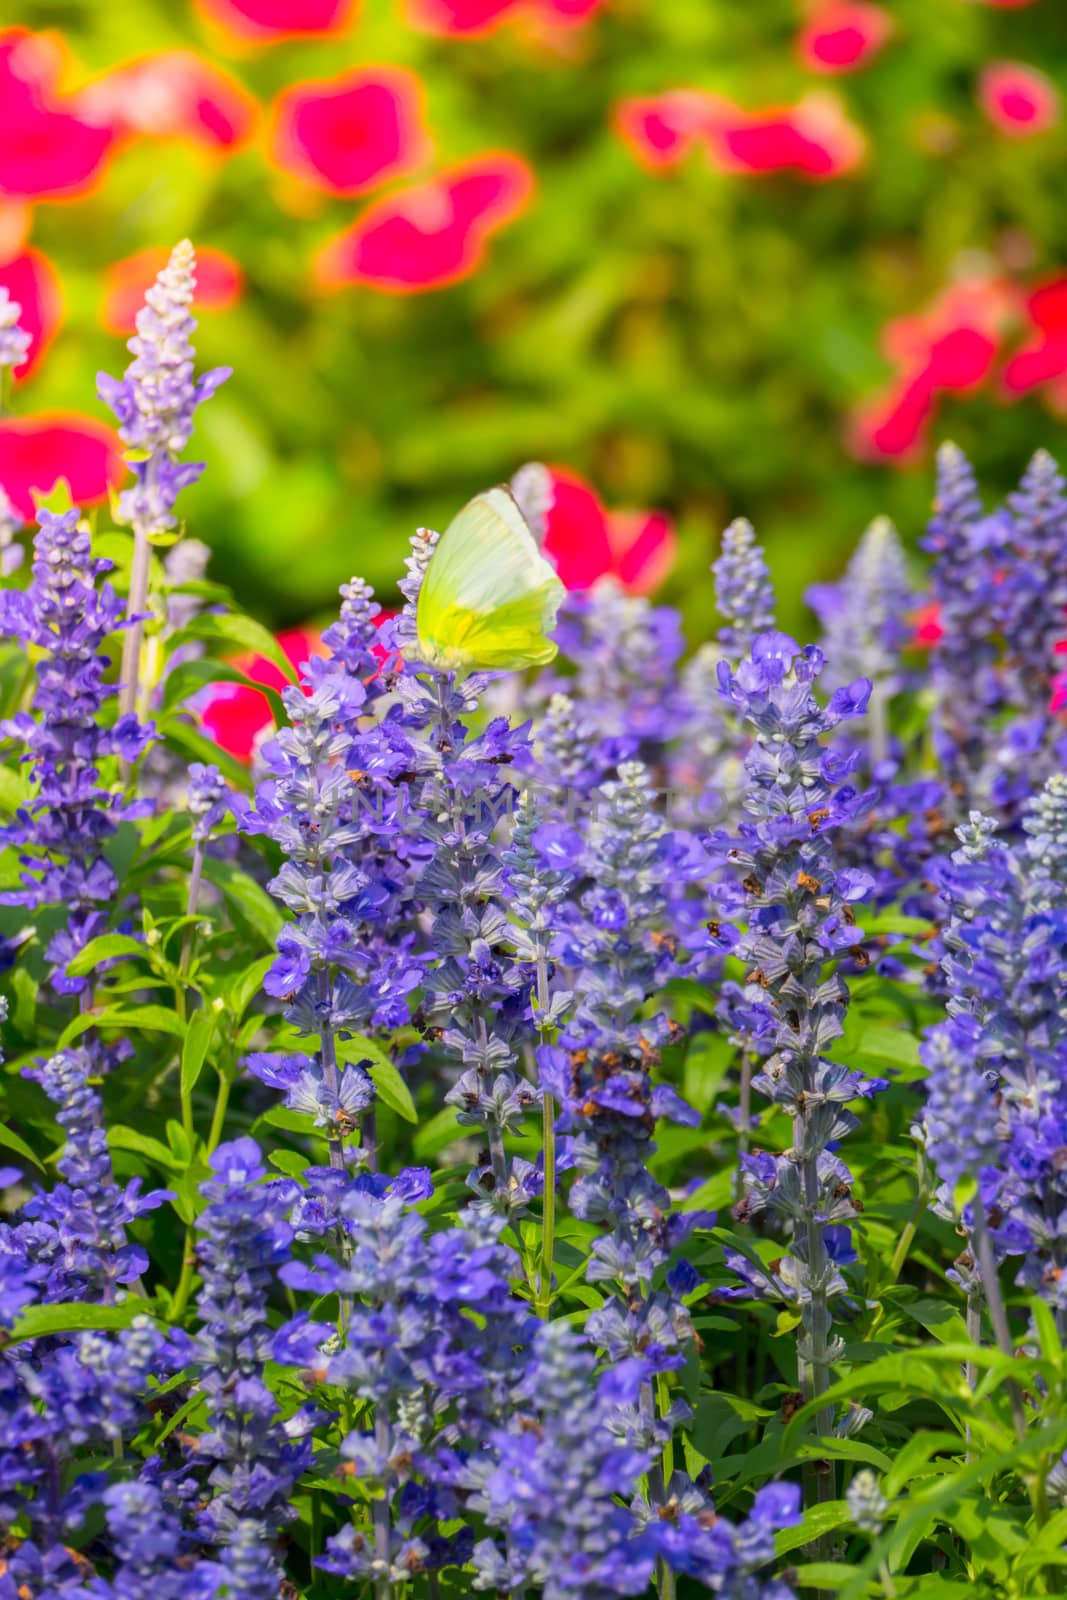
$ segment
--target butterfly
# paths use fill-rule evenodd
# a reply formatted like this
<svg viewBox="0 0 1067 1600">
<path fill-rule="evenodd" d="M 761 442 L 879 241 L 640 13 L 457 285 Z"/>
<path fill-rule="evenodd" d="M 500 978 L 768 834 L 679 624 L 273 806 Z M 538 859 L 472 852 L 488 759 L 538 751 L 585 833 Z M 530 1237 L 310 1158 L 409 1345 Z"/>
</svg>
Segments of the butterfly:
<svg viewBox="0 0 1067 1600">
<path fill-rule="evenodd" d="M 416 626 L 421 659 L 437 669 L 461 674 L 480 669 L 514 670 L 551 661 L 558 649 L 549 636 L 566 589 L 542 553 L 510 490 L 499 486 L 476 496 L 452 519 L 433 552 L 417 599 Z"/>
</svg>

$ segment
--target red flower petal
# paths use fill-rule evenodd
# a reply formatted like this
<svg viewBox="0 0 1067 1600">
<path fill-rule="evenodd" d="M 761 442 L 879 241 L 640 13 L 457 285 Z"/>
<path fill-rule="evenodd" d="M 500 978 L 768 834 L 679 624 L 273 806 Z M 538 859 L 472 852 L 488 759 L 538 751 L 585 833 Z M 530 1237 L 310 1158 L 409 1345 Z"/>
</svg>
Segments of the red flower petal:
<svg viewBox="0 0 1067 1600">
<path fill-rule="evenodd" d="M 547 514 L 547 528 L 543 546 L 546 555 L 553 561 L 561 580 L 568 590 L 589 588 L 598 578 L 613 570 L 613 558 L 605 509 L 593 488 L 577 475 L 562 469 L 552 469 L 553 503 Z"/>
<path fill-rule="evenodd" d="M 225 29 L 243 43 L 268 44 L 291 38 L 337 34 L 345 30 L 354 19 L 356 11 L 355 0 L 196 0 L 198 8 L 204 16 Z"/>
<path fill-rule="evenodd" d="M 116 136 L 181 137 L 211 148 L 231 149 L 249 139 L 258 114 L 258 104 L 238 80 L 192 51 L 176 50 L 139 58 L 115 69 L 88 86 L 79 97 L 79 106 L 97 120 L 109 124 Z"/>
<path fill-rule="evenodd" d="M 749 113 L 731 106 L 725 101 L 719 102 L 707 127 L 709 158 L 720 170 L 751 174 L 793 172 L 817 180 L 835 178 L 857 167 L 865 152 L 864 136 L 849 119 L 837 98 L 823 91 L 806 96 L 793 107 Z"/>
<path fill-rule="evenodd" d="M 412 26 L 440 35 L 473 37 L 487 34 L 516 17 L 526 17 L 550 28 L 568 28 L 582 25 L 603 4 L 603 0 L 407 0 L 407 17 Z"/>
<path fill-rule="evenodd" d="M 385 67 L 355 71 L 332 80 L 294 84 L 277 100 L 274 152 L 280 165 L 302 178 L 338 194 L 356 195 L 388 178 L 407 173 L 428 157 L 431 146 L 423 121 L 421 87 L 415 75 L 402 69 Z"/>
<path fill-rule="evenodd" d="M 61 477 L 67 481 L 74 503 L 83 507 L 105 499 L 110 489 L 118 484 L 126 473 L 120 441 L 112 431 L 94 420 L 70 414 L 57 414 L 27 418 L 10 418 L 0 421 L 0 483 L 17 511 L 29 522 L 35 516 L 32 489 L 47 494 Z"/>
<path fill-rule="evenodd" d="M 1027 316 L 1034 329 L 1033 337 L 1007 362 L 1003 376 L 1004 389 L 1011 394 L 1023 394 L 1039 385 L 1062 377 L 1067 371 L 1067 277 L 1061 277 L 1043 285 L 1033 292 L 1027 303 Z"/>
<path fill-rule="evenodd" d="M 17 382 L 30 376 L 58 329 L 62 314 L 62 295 L 59 278 L 51 264 L 40 252 L 30 249 L 0 265 L 0 286 L 7 289 L 12 300 L 20 306 L 19 325 L 31 338 L 26 360 L 13 371 Z"/>
<path fill-rule="evenodd" d="M 0 195 L 27 198 L 58 198 L 85 192 L 98 178 L 112 143 L 112 131 L 98 120 L 75 114 L 74 103 L 59 97 L 55 85 L 60 63 L 50 40 L 15 29 L 0 36 Z"/>
<path fill-rule="evenodd" d="M 980 385 L 989 373 L 996 354 L 996 341 L 986 333 L 976 328 L 963 327 L 951 330 L 931 343 L 927 370 L 927 376 L 932 388 L 962 392 Z"/>
<path fill-rule="evenodd" d="M 944 629 L 941 619 L 940 605 L 936 602 L 932 602 L 912 612 L 911 619 L 914 626 L 912 643 L 919 648 L 928 648 L 937 643 L 944 637 Z"/>
<path fill-rule="evenodd" d="M 647 594 L 658 588 L 673 567 L 677 554 L 677 537 L 672 521 L 664 513 L 614 512 L 609 516 L 609 531 L 616 574 L 626 589 L 632 593 Z"/>
<path fill-rule="evenodd" d="M 1060 107 L 1059 96 L 1050 80 L 1042 73 L 1033 68 L 1017 63 L 995 62 L 986 67 L 979 80 L 978 95 L 979 104 L 990 122 L 1001 132 L 1011 137 L 1027 137 L 1044 131 L 1058 122 Z"/>
<path fill-rule="evenodd" d="M 220 683 L 211 687 L 200 707 L 200 717 L 204 726 L 218 745 L 239 760 L 251 762 L 259 736 L 273 726 L 273 713 L 267 699 L 255 690 L 240 684 Z M 279 633 L 276 639 L 286 657 L 297 670 L 314 655 L 323 656 L 327 653 L 317 632 L 298 629 Z M 289 682 L 273 662 L 261 656 L 249 657 L 235 658 L 234 665 L 256 682 L 281 691 Z"/>
<path fill-rule="evenodd" d="M 553 502 L 548 512 L 544 549 L 568 590 L 588 589 L 604 576 L 613 575 L 631 593 L 648 593 L 658 586 L 674 563 L 677 541 L 671 521 L 661 514 L 638 511 L 607 513 L 596 491 L 580 476 L 564 468 L 551 469 Z"/>
<path fill-rule="evenodd" d="M 854 453 L 864 459 L 888 458 L 901 460 L 912 459 L 920 452 L 925 441 L 925 430 L 933 414 L 933 390 L 927 378 L 923 375 L 917 379 L 898 385 L 887 396 L 864 407 L 853 417 L 850 433 L 850 444 Z"/>
<path fill-rule="evenodd" d="M 413 25 L 426 31 L 448 36 L 471 36 L 488 32 L 503 23 L 516 10 L 516 0 L 408 0 L 408 19 Z"/>
<path fill-rule="evenodd" d="M 879 51 L 892 33 L 893 25 L 890 15 L 879 6 L 859 0 L 829 0 L 811 19 L 799 35 L 797 46 L 803 63 L 811 70 L 823 73 L 845 72 L 865 64 Z"/>
<path fill-rule="evenodd" d="M 516 155 L 502 153 L 475 158 L 428 182 L 402 190 L 372 203 L 352 227 L 325 246 L 316 263 L 316 278 L 325 288 L 361 283 L 387 292 L 406 293 L 441 287 L 471 275 L 481 263 L 489 235 L 524 210 L 534 191 L 533 171 Z"/>
<path fill-rule="evenodd" d="M 616 106 L 613 118 L 615 129 L 640 164 L 650 170 L 659 170 L 676 166 L 685 160 L 693 148 L 704 136 L 714 104 L 712 98 L 697 90 L 679 89 L 658 95 L 625 99 Z"/>
<path fill-rule="evenodd" d="M 166 249 L 147 249 L 113 263 L 106 271 L 101 320 L 107 331 L 124 337 L 135 331 L 136 316 L 144 302 L 146 292 L 168 260 Z M 196 278 L 195 309 L 197 313 L 226 310 L 237 302 L 243 290 L 243 272 L 238 262 L 222 251 L 198 245 L 196 255 Z"/>
</svg>

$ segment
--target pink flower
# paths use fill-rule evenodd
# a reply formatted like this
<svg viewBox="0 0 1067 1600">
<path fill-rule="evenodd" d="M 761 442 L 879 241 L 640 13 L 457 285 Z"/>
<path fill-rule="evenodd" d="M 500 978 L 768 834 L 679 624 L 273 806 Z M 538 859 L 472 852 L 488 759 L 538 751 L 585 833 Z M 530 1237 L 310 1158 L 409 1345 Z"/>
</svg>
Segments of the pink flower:
<svg viewBox="0 0 1067 1600">
<path fill-rule="evenodd" d="M 296 83 L 280 95 L 275 110 L 274 155 L 282 167 L 317 186 L 342 195 L 357 195 L 385 180 L 408 173 L 427 158 L 432 147 L 423 121 L 421 85 L 415 75 L 401 68 L 383 67 L 357 70 L 331 80 Z"/>
<path fill-rule="evenodd" d="M 273 726 L 274 719 L 270 704 L 264 696 L 246 685 L 222 682 L 210 687 L 200 707 L 200 715 L 203 725 L 218 745 L 240 761 L 251 762 L 258 739 Z M 328 654 L 317 631 L 297 629 L 277 634 L 276 641 L 296 671 L 312 656 L 324 656 Z M 289 683 L 275 663 L 261 656 L 242 656 L 232 663 L 255 682 L 280 691 Z"/>
<path fill-rule="evenodd" d="M 985 68 L 979 80 L 978 98 L 981 108 L 989 120 L 999 131 L 1012 138 L 1025 138 L 1045 131 L 1059 120 L 1060 104 L 1058 95 L 1052 83 L 1042 72 L 1023 64 L 1010 62 L 993 62 Z"/>
<path fill-rule="evenodd" d="M 108 125 L 117 137 L 180 137 L 210 148 L 231 150 L 248 140 L 258 115 L 258 103 L 234 77 L 192 51 L 174 50 L 139 58 L 114 69 L 86 87 L 77 100 L 84 113 Z"/>
<path fill-rule="evenodd" d="M 59 95 L 56 84 L 62 60 L 52 40 L 18 29 L 0 34 L 0 196 L 31 199 L 59 199 L 86 192 L 99 178 L 113 142 L 111 130 L 101 120 L 84 115 L 74 102 Z"/>
<path fill-rule="evenodd" d="M 407 0 L 407 18 L 416 27 L 439 35 L 472 37 L 486 34 L 514 19 L 531 21 L 543 29 L 575 27 L 587 21 L 604 0 Z"/>
<path fill-rule="evenodd" d="M 750 175 L 790 172 L 816 181 L 837 177 L 851 171 L 862 159 L 866 148 L 863 135 L 849 119 L 836 96 L 823 90 L 809 94 L 794 106 L 749 112 L 720 95 L 689 89 L 677 89 L 654 96 L 623 100 L 614 113 L 614 127 L 640 163 L 651 170 L 670 168 L 684 160 L 695 145 L 702 142 L 712 165 L 722 171 Z"/>
<path fill-rule="evenodd" d="M 607 512 L 593 488 L 578 475 L 561 467 L 551 471 L 554 498 L 548 514 L 544 548 L 568 590 L 589 588 L 600 578 L 611 574 L 631 593 L 648 593 L 660 584 L 675 562 L 677 538 L 671 521 L 659 512 Z"/>
<path fill-rule="evenodd" d="M 822 73 L 846 72 L 864 65 L 878 53 L 893 32 L 893 22 L 889 14 L 879 6 L 862 0 L 827 0 L 815 12 L 798 37 L 797 48 L 803 64 L 810 70 Z"/>
<path fill-rule="evenodd" d="M 168 250 L 151 248 L 114 262 L 105 272 L 101 322 L 109 332 L 125 337 L 135 331 L 135 318 L 144 301 L 145 294 L 168 259 Z M 236 260 L 221 251 L 197 244 L 195 308 L 197 314 L 228 309 L 239 300 L 244 286 L 244 273 Z"/>
<path fill-rule="evenodd" d="M 7 289 L 12 300 L 20 306 L 19 324 L 31 339 L 26 360 L 13 371 L 16 382 L 24 380 L 32 374 L 59 327 L 62 315 L 62 293 L 57 273 L 45 256 L 33 249 L 28 249 L 0 265 L 0 286 Z"/>
<path fill-rule="evenodd" d="M 930 602 L 912 613 L 911 618 L 914 628 L 912 643 L 918 648 L 929 648 L 939 642 L 944 636 L 944 629 L 941 617 L 940 605 L 936 602 Z"/>
<path fill-rule="evenodd" d="M 682 163 L 696 145 L 702 143 L 713 103 L 711 97 L 698 90 L 678 89 L 658 95 L 625 99 L 616 106 L 613 119 L 616 131 L 641 165 L 652 171 L 674 167 Z"/>
<path fill-rule="evenodd" d="M 885 394 L 859 408 L 851 423 L 850 441 L 853 452 L 862 457 L 911 459 L 921 452 L 938 393 L 968 393 L 984 383 L 993 369 L 1005 325 L 1015 311 L 1015 295 L 1001 279 L 972 279 L 950 286 L 923 314 L 895 319 L 882 335 L 886 354 L 898 375 Z"/>
<path fill-rule="evenodd" d="M 196 0 L 198 8 L 206 18 L 224 29 L 242 44 L 265 45 L 288 39 L 340 34 L 352 23 L 356 12 L 356 0 Z"/>
<path fill-rule="evenodd" d="M 1067 377 L 1067 277 L 1060 276 L 1038 287 L 1030 296 L 1026 305 L 1026 314 L 1033 331 L 1031 337 L 1006 365 L 1003 377 L 1004 389 L 1011 395 L 1023 394 L 1042 384 L 1054 384 L 1053 398 L 1067 398 L 1067 385 L 1056 382 Z"/>
<path fill-rule="evenodd" d="M 849 119 L 837 97 L 822 90 L 805 96 L 794 106 L 749 113 L 738 109 L 725 100 L 717 102 L 707 128 L 709 159 L 722 171 L 759 175 L 788 171 L 816 181 L 838 177 L 853 170 L 862 160 L 866 147 L 863 135 Z"/>
<path fill-rule="evenodd" d="M 74 503 L 84 507 L 107 498 L 110 489 L 118 485 L 127 470 L 123 462 L 121 442 L 111 430 L 94 420 L 69 413 L 0 420 L 0 483 L 17 511 L 27 522 L 33 519 L 35 512 L 32 490 L 47 495 L 59 479 L 66 479 Z"/>
<path fill-rule="evenodd" d="M 326 289 L 360 283 L 385 292 L 409 293 L 442 287 L 470 276 L 483 262 L 488 236 L 524 211 L 535 189 L 532 171 L 519 156 L 503 152 L 476 157 L 427 182 L 395 192 L 372 203 L 349 229 L 326 245 L 316 264 L 316 278 Z"/>
</svg>

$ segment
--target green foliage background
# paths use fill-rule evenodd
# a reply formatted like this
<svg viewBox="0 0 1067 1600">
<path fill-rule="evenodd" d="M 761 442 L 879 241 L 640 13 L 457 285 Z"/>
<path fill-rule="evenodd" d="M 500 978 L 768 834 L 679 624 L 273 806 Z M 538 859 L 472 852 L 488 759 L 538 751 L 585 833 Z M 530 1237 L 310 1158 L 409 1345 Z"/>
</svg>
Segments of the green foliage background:
<svg viewBox="0 0 1067 1600">
<path fill-rule="evenodd" d="M 20 411 L 64 406 L 104 413 L 91 398 L 96 368 L 121 369 L 122 348 L 98 326 L 101 272 L 113 259 L 187 235 L 235 254 L 249 275 L 242 305 L 201 325 L 203 360 L 232 364 L 236 377 L 200 416 L 198 442 L 211 468 L 187 502 L 191 530 L 214 546 L 216 576 L 232 584 L 246 607 L 281 625 L 327 608 L 337 583 L 357 570 L 389 592 L 413 525 L 440 525 L 467 496 L 533 456 L 571 465 L 594 480 L 609 505 L 659 505 L 678 515 L 685 547 L 667 594 L 683 603 L 694 638 L 711 626 L 704 572 L 726 519 L 747 513 L 768 542 L 788 621 L 800 626 L 800 584 L 834 571 L 869 516 L 887 510 L 913 539 L 930 499 L 930 461 L 907 469 L 857 464 L 845 449 L 846 414 L 888 381 L 879 333 L 889 318 L 916 311 L 980 255 L 1030 281 L 1067 264 L 1063 127 L 1029 140 L 1010 141 L 990 128 L 974 102 L 975 77 L 990 58 L 1028 61 L 1067 88 L 1067 12 L 1058 0 L 1016 10 L 958 0 L 897 0 L 895 37 L 867 69 L 832 80 L 816 79 L 799 64 L 792 43 L 803 12 L 793 0 L 610 0 L 589 27 L 567 36 L 567 60 L 537 47 L 514 26 L 477 40 L 433 38 L 408 26 L 394 0 L 368 0 L 348 37 L 228 55 L 185 0 L 15 0 L 11 23 L 62 30 L 86 76 L 150 50 L 192 46 L 236 74 L 265 105 L 285 84 L 367 62 L 410 65 L 424 80 L 438 166 L 496 147 L 519 151 L 536 169 L 540 192 L 527 214 L 492 239 L 485 269 L 464 285 L 400 299 L 361 289 L 320 297 L 309 288 L 310 257 L 366 203 L 326 199 L 300 217 L 285 211 L 263 138 L 221 163 L 175 141 L 142 143 L 119 156 L 100 191 L 74 203 L 39 207 L 32 240 L 58 264 L 68 297 L 65 330 L 18 402 Z M 786 102 L 829 80 L 870 142 L 859 173 L 827 184 L 719 175 L 700 156 L 666 177 L 643 173 L 609 127 L 616 99 L 686 85 L 726 93 L 750 108 Z M 1037 397 L 1007 407 L 992 392 L 943 406 L 935 431 L 970 450 L 989 489 L 1005 490 L 1040 443 L 1063 455 L 1062 426 Z"/>
</svg>

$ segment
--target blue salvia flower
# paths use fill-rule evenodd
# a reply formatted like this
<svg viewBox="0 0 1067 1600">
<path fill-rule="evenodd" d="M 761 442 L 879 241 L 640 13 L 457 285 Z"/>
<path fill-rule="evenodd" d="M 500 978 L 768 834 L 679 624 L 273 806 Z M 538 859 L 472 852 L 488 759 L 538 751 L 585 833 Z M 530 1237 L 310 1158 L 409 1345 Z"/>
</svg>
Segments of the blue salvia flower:
<svg viewBox="0 0 1067 1600">
<path fill-rule="evenodd" d="M 196 377 L 191 337 L 196 325 L 190 310 L 197 284 L 194 246 L 186 239 L 175 246 L 136 317 L 136 332 L 127 345 L 134 358 L 121 380 L 104 373 L 98 374 L 98 393 L 117 417 L 121 438 L 132 454 L 136 483 L 118 497 L 119 514 L 129 523 L 154 534 L 175 527 L 174 507 L 179 492 L 200 478 L 203 465 L 178 462 L 191 437 L 196 406 L 213 395 L 230 374 L 230 368 L 215 368 Z"/>
<path fill-rule="evenodd" d="M 359 1177 L 339 1206 L 351 1243 L 342 1263 L 320 1254 L 308 1266 L 293 1262 L 281 1270 L 290 1287 L 341 1296 L 350 1306 L 341 1338 L 300 1318 L 279 1333 L 274 1344 L 279 1359 L 310 1361 L 323 1382 L 374 1404 L 374 1432 L 352 1431 L 343 1439 L 342 1452 L 360 1479 L 381 1489 L 371 1527 L 353 1523 L 329 1541 L 322 1568 L 352 1578 L 373 1579 L 385 1594 L 420 1572 L 467 1559 L 469 1534 L 445 1539 L 436 1529 L 458 1514 L 447 1476 L 434 1463 L 444 1444 L 470 1451 L 509 1413 L 522 1351 L 535 1324 L 527 1305 L 510 1294 L 509 1281 L 517 1263 L 500 1241 L 503 1219 L 471 1212 L 471 1226 L 429 1234 L 426 1223 L 409 1205 L 429 1193 L 428 1174 L 408 1173 L 396 1181 Z"/>
<path fill-rule="evenodd" d="M 40 1299 L 47 1302 L 71 1299 L 114 1301 L 121 1286 L 133 1284 L 149 1266 L 144 1249 L 128 1237 L 129 1224 L 170 1197 L 166 1190 L 141 1194 L 141 1179 L 134 1178 L 120 1188 L 113 1175 L 100 1095 L 91 1082 L 95 1066 L 86 1050 L 74 1049 L 59 1053 L 37 1069 L 27 1069 L 26 1076 L 37 1079 L 52 1103 L 66 1139 L 56 1166 L 65 1181 L 46 1191 L 39 1191 L 25 1206 L 19 1220 L 6 1235 L 17 1251 L 22 1244 L 32 1262 Z"/>
<path fill-rule="evenodd" d="M 197 1517 L 200 1534 L 219 1549 L 223 1566 L 244 1560 L 245 1523 L 256 1524 L 260 1566 L 281 1582 L 273 1553 L 279 1531 L 293 1513 L 290 1503 L 293 1486 L 310 1458 L 310 1447 L 298 1437 L 298 1426 L 279 1422 L 276 1399 L 264 1379 L 264 1367 L 271 1354 L 272 1338 L 266 1307 L 277 1268 L 289 1257 L 293 1231 L 285 1218 L 296 1189 L 289 1181 L 266 1182 L 260 1151 L 252 1139 L 242 1138 L 220 1146 L 212 1158 L 212 1177 L 201 1187 L 208 1204 L 199 1219 L 198 1258 L 202 1282 L 197 1306 L 202 1325 L 194 1341 L 202 1389 L 208 1399 L 209 1427 L 198 1443 L 195 1463 L 210 1465 L 207 1482 L 213 1496 Z M 248 1590 L 249 1599 L 267 1590 Z"/>
<path fill-rule="evenodd" d="M 746 519 L 737 518 L 723 532 L 720 554 L 712 568 L 715 581 L 716 608 L 721 620 L 718 637 L 722 653 L 732 662 L 737 662 L 747 653 L 755 637 L 774 628 L 775 598 L 768 567 L 752 526 Z"/>
<path fill-rule="evenodd" d="M 21 364 L 25 359 L 31 343 L 31 336 L 19 325 L 23 307 L 12 299 L 6 287 L 0 286 L 0 377 L 5 369 L 11 369 Z"/>
<path fill-rule="evenodd" d="M 1062 1067 L 1067 1043 L 1067 1007 L 1060 978 L 1067 965 L 1067 778 L 1057 773 L 1030 802 L 1022 814 L 1023 841 L 1013 846 L 998 842 L 991 819 L 974 814 L 969 825 L 959 828 L 960 846 L 940 875 L 940 885 L 951 914 L 942 936 L 949 1011 L 955 1022 L 970 1024 L 970 1068 L 978 1082 L 969 1092 L 972 1100 L 996 1089 L 999 1170 L 970 1166 L 981 1175 L 983 1201 L 991 1214 L 993 1239 L 1001 1253 L 1021 1257 L 1020 1282 L 1045 1295 L 1060 1317 L 1067 1315 L 1067 1187 L 1061 1154 L 1067 1122 L 1067 1084 Z M 931 1155 L 945 1183 L 957 1181 L 951 1150 Z M 926 1119 L 937 1118 L 937 1097 Z"/>
<path fill-rule="evenodd" d="M 197 378 L 191 337 L 196 325 L 190 311 L 195 289 L 195 253 L 189 240 L 176 245 L 165 268 L 159 274 L 136 318 L 136 334 L 127 344 L 133 358 L 121 380 L 100 372 L 97 382 L 98 394 L 114 413 L 134 471 L 135 485 L 118 495 L 118 515 L 133 528 L 135 539 L 129 591 L 130 627 L 123 645 L 121 704 L 125 713 L 137 705 L 142 633 L 149 586 L 151 541 L 166 541 L 177 524 L 175 508 L 180 492 L 199 480 L 204 465 L 179 459 L 191 437 L 196 407 L 211 396 L 230 375 L 230 368 L 214 368 Z"/>
<path fill-rule="evenodd" d="M 167 1378 L 188 1360 L 188 1341 L 183 1335 L 163 1336 L 147 1318 L 140 1317 L 119 1333 L 82 1333 L 71 1339 L 23 1340 L 0 1353 L 0 1523 L 6 1527 L 19 1522 L 28 1526 L 37 1551 L 46 1553 L 75 1534 L 99 1500 L 108 1480 L 100 1470 L 77 1471 L 79 1452 L 89 1445 L 97 1454 L 131 1437 L 143 1426 L 155 1379 Z"/>
<path fill-rule="evenodd" d="M 961 1014 L 930 1030 L 919 1052 L 928 1073 L 922 1133 L 924 1148 L 941 1181 L 952 1189 L 966 1177 L 977 1177 L 984 1166 L 994 1160 L 998 1151 L 1000 1118 L 992 1075 L 977 1069 L 981 1045 L 980 1029 L 974 1018 Z"/>
<path fill-rule="evenodd" d="M 555 636 L 562 656 L 575 664 L 574 676 L 550 682 L 574 698 L 578 722 L 595 733 L 596 782 L 609 776 L 620 760 L 639 757 L 649 763 L 658 765 L 683 713 L 678 688 L 677 664 L 684 650 L 679 613 L 674 608 L 653 605 L 647 597 L 627 594 L 613 578 L 602 578 L 591 591 L 570 593 L 561 607 Z"/>
<path fill-rule="evenodd" d="M 890 519 L 880 516 L 869 525 L 857 546 L 839 583 L 811 588 L 805 597 L 817 614 L 825 632 L 820 646 L 827 661 L 826 686 L 831 689 L 864 676 L 890 694 L 899 684 L 902 650 L 909 637 L 907 614 L 917 603 L 900 537 Z"/>
<path fill-rule="evenodd" d="M 394 985 L 407 980 L 386 964 L 371 981 L 363 982 L 365 955 L 360 934 L 388 899 L 387 890 L 350 859 L 347 853 L 362 837 L 355 777 L 345 763 L 367 693 L 359 677 L 337 672 L 321 677 L 310 696 L 293 687 L 283 692 L 291 724 L 264 747 L 263 758 L 271 775 L 257 790 L 254 810 L 240 812 L 241 825 L 249 831 L 266 833 L 280 846 L 286 861 L 268 887 L 292 911 L 294 920 L 279 937 L 277 957 L 265 980 L 266 992 L 287 1001 L 286 1015 L 300 1033 L 319 1038 L 317 1057 L 249 1057 L 247 1065 L 272 1086 L 286 1089 L 290 1106 L 313 1114 L 329 1140 L 331 1165 L 344 1167 L 344 1141 L 373 1099 L 373 1086 L 362 1065 L 339 1062 L 337 1036 L 372 1022 L 380 998 L 386 1003 Z"/>
<path fill-rule="evenodd" d="M 54 937 L 46 954 L 54 966 L 51 980 L 59 993 L 83 993 L 90 980 L 66 975 L 67 963 L 108 923 L 105 908 L 118 897 L 118 883 L 103 851 L 125 810 L 120 793 L 102 785 L 100 768 L 109 758 L 136 759 L 151 735 L 129 714 L 108 725 L 105 715 L 115 691 L 104 681 L 109 662 L 104 650 L 106 638 L 125 624 L 121 605 L 109 583 L 96 582 L 112 565 L 91 556 L 89 534 L 80 525 L 77 510 L 58 516 L 42 510 L 34 546 L 33 580 L 25 591 L 7 590 L 0 593 L 0 632 L 40 651 L 32 710 L 9 719 L 1 731 L 23 744 L 39 790 L 1 837 L 22 848 L 23 887 L 4 896 L 6 903 L 37 907 L 54 904 L 69 907 L 66 925 Z"/>
<path fill-rule="evenodd" d="M 1010 703 L 1033 716 L 1045 714 L 1058 641 L 1063 637 L 1067 597 L 1067 497 L 1063 477 L 1049 452 L 1040 449 L 1032 458 L 1016 492 L 1007 498 L 1014 517 L 1013 538 L 1014 559 L 1006 582 L 1001 584 L 1004 620 L 1006 693 Z"/>
<path fill-rule="evenodd" d="M 857 956 L 860 936 L 851 907 L 872 887 L 868 874 L 840 866 L 833 844 L 833 830 L 852 819 L 857 797 L 843 781 L 853 761 L 828 747 L 828 739 L 842 720 L 863 714 L 871 688 L 867 679 L 838 689 L 824 708 L 813 691 L 824 660 L 813 646 L 801 651 L 793 638 L 774 632 L 755 639 L 750 657 L 733 671 L 724 663 L 720 673 L 723 694 L 754 731 L 754 742 L 745 763 L 750 784 L 743 800 L 746 817 L 734 838 L 720 834 L 713 843 L 742 877 L 739 910 L 747 913 L 747 930 L 737 950 L 747 967 L 745 996 L 749 1036 L 772 1046 L 753 1085 L 793 1117 L 793 1147 L 782 1156 L 743 1157 L 747 1195 L 741 1208 L 748 1213 L 770 1205 L 793 1225 L 792 1254 L 763 1288 L 790 1298 L 802 1314 L 801 1358 L 807 1392 L 816 1397 L 825 1390 L 838 1346 L 831 1333 L 829 1299 L 845 1288 L 835 1263 L 844 1242 L 830 1225 L 846 1223 L 856 1214 L 845 1167 L 829 1149 L 856 1124 L 845 1104 L 877 1087 L 828 1057 L 826 1052 L 842 1031 L 849 990 L 838 969 L 827 975 L 827 965 L 847 955 Z M 830 1431 L 831 1417 L 821 1417 L 821 1431 Z"/>
</svg>

